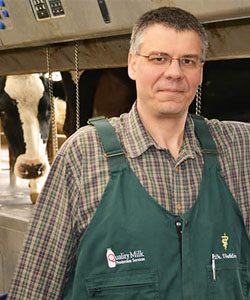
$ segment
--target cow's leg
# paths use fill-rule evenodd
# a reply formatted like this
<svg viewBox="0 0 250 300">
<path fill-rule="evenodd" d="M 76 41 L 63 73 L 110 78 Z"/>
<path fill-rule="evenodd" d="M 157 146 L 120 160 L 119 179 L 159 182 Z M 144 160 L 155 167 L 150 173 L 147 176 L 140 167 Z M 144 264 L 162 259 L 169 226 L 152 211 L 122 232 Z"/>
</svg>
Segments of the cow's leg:
<svg viewBox="0 0 250 300">
<path fill-rule="evenodd" d="M 11 148 L 8 148 L 9 154 L 9 166 L 10 170 L 9 171 L 10 185 L 11 187 L 15 187 L 16 185 L 16 176 L 14 171 L 14 167 L 15 165 L 16 159 L 13 154 L 11 150 L 9 149 Z"/>
</svg>

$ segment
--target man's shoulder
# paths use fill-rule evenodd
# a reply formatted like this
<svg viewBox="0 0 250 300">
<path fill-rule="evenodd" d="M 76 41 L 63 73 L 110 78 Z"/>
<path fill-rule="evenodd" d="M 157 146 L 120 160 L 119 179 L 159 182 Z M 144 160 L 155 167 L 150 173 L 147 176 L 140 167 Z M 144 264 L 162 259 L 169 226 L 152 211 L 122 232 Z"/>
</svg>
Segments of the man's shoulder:
<svg viewBox="0 0 250 300">
<path fill-rule="evenodd" d="M 79 129 L 66 140 L 62 146 L 61 153 L 71 151 L 71 148 L 75 150 L 79 148 L 83 151 L 91 151 L 91 149 L 100 147 L 99 138 L 96 129 L 93 125 L 87 125 L 85 126 L 84 126 Z M 120 131 L 123 123 L 124 118 L 126 118 L 125 114 L 118 117 L 107 118 L 107 120 L 112 126 L 118 135 Z"/>
<path fill-rule="evenodd" d="M 208 126 L 213 137 L 214 137 L 218 140 L 224 141 L 223 140 L 225 139 L 233 141 L 237 140 L 240 142 L 249 141 L 250 139 L 250 123 L 241 122 L 237 121 L 222 121 L 215 119 L 205 119 L 205 121 Z"/>
<path fill-rule="evenodd" d="M 250 129 L 250 123 L 243 122 L 237 121 L 221 121 L 217 119 L 206 119 L 205 117 L 205 121 L 208 126 L 212 129 L 216 131 L 236 131 L 241 131 L 249 133 Z"/>
</svg>

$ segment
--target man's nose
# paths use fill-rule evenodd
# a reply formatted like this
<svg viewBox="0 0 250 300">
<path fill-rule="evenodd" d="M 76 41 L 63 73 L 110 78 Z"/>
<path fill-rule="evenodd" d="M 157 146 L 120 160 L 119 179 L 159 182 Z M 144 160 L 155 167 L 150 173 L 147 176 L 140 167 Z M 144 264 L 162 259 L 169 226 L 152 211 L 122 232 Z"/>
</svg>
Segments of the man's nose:
<svg viewBox="0 0 250 300">
<path fill-rule="evenodd" d="M 165 68 L 164 72 L 164 76 L 173 78 L 178 79 L 183 77 L 184 76 L 183 71 L 181 67 L 178 59 L 172 59 L 171 63 L 167 66 Z"/>
</svg>

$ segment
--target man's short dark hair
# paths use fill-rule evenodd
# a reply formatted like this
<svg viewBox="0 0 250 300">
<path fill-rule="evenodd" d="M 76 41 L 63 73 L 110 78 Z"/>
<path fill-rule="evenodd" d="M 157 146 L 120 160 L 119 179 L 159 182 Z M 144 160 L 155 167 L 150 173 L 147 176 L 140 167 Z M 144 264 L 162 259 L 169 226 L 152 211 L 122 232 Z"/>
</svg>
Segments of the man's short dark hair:
<svg viewBox="0 0 250 300">
<path fill-rule="evenodd" d="M 160 7 L 160 8 L 149 11 L 142 15 L 135 24 L 132 30 L 130 45 L 130 52 L 134 53 L 138 52 L 141 44 L 143 34 L 145 30 L 150 26 L 156 24 L 161 24 L 166 27 L 175 29 L 177 31 L 183 31 L 190 30 L 196 32 L 199 36 L 201 40 L 202 48 L 202 55 L 204 60 L 205 58 L 208 44 L 207 37 L 205 29 L 195 16 L 188 12 L 182 9 L 175 7 Z"/>
</svg>

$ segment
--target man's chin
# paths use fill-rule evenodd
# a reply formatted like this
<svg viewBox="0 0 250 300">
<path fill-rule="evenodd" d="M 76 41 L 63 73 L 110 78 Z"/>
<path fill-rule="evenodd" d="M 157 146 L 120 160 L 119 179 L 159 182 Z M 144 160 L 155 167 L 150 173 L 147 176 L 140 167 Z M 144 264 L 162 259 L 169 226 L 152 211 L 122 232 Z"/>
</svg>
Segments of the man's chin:
<svg viewBox="0 0 250 300">
<path fill-rule="evenodd" d="M 155 96 L 158 101 L 163 102 L 178 102 L 176 103 L 183 102 L 185 99 L 185 95 L 184 97 L 183 93 L 177 92 L 173 92 L 162 90 L 164 91 L 159 91 Z"/>
<path fill-rule="evenodd" d="M 186 106 L 182 105 L 178 105 L 178 103 L 159 103 L 159 105 L 154 109 L 158 111 L 158 115 L 162 117 L 166 117 L 168 116 L 175 117 L 179 117 L 184 115 L 187 113 L 188 109 Z"/>
</svg>

